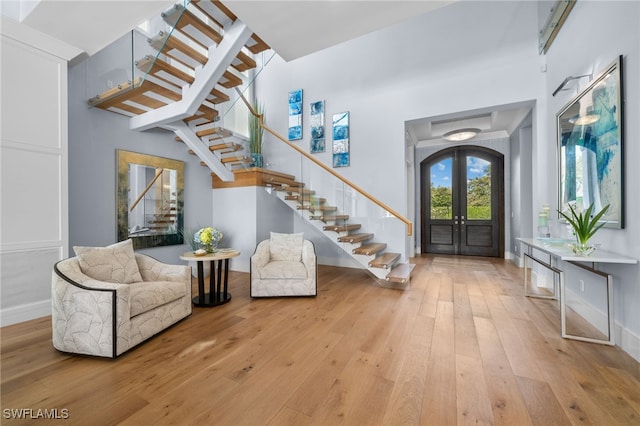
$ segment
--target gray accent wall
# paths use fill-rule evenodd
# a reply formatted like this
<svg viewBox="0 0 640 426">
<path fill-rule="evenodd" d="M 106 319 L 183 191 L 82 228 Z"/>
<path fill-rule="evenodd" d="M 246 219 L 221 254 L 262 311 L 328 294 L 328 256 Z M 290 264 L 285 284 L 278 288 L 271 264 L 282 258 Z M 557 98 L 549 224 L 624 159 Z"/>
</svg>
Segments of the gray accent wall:
<svg viewBox="0 0 640 426">
<path fill-rule="evenodd" d="M 200 165 L 197 157 L 189 154 L 186 145 L 174 141 L 174 133 L 159 129 L 140 132 L 129 130 L 129 118 L 115 113 L 88 107 L 87 100 L 97 94 L 90 91 L 92 76 L 91 61 L 85 60 L 69 69 L 69 245 L 69 256 L 74 256 L 72 246 L 105 246 L 116 242 L 116 193 L 117 175 L 116 150 L 120 149 L 185 161 L 184 192 L 184 230 L 200 225 L 205 226 L 211 225 L 212 205 L 211 178 L 209 169 Z M 188 245 L 174 245 L 138 250 L 164 262 L 180 264 L 179 255 L 190 249 Z M 116 55 L 111 50 L 107 49 L 92 57 L 93 62 L 99 59 L 102 63 L 109 63 L 109 55 Z"/>
</svg>

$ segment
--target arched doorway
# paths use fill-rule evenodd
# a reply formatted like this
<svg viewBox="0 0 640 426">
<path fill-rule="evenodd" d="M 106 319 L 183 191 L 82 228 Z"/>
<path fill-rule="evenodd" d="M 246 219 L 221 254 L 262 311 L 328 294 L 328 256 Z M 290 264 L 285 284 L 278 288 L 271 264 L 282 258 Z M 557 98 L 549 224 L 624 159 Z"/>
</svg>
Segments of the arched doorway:
<svg viewBox="0 0 640 426">
<path fill-rule="evenodd" d="M 464 145 L 450 148 L 437 152 L 421 162 L 421 249 L 423 253 L 431 253 L 499 257 L 504 257 L 504 155 L 498 152 L 484 147 Z"/>
</svg>

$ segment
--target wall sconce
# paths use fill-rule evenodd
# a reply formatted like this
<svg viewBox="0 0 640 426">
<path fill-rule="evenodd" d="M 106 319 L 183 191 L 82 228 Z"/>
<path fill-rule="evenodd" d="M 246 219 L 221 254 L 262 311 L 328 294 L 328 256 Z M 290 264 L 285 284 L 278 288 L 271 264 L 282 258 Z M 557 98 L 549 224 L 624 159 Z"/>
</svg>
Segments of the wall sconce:
<svg viewBox="0 0 640 426">
<path fill-rule="evenodd" d="M 566 86 L 570 81 L 579 79 L 585 77 L 589 77 L 589 81 L 591 81 L 592 77 L 593 74 L 584 74 L 586 75 L 574 76 L 570 76 L 566 78 L 565 79 L 553 93 L 552 96 L 554 96 Z M 569 89 L 565 89 L 563 90 L 567 90 Z"/>
</svg>

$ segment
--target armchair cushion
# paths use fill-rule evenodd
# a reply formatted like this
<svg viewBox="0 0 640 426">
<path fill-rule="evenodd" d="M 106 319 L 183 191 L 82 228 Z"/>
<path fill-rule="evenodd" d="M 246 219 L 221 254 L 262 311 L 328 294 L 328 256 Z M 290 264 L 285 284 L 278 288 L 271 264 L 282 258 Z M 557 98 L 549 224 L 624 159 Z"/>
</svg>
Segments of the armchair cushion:
<svg viewBox="0 0 640 426">
<path fill-rule="evenodd" d="M 270 251 L 270 259 L 273 261 L 301 261 L 303 242 L 303 233 L 291 234 L 286 234 L 271 232 L 270 237 L 270 243 L 269 247 Z"/>
<path fill-rule="evenodd" d="M 298 279 L 305 280 L 307 277 L 307 269 L 304 263 L 297 261 L 271 261 L 258 271 L 260 279 L 272 280 L 283 279 Z"/>
<path fill-rule="evenodd" d="M 157 282 L 144 282 L 134 283 L 130 285 L 130 315 L 132 318 L 138 315 L 156 308 L 170 302 L 185 296 L 186 292 L 184 284 L 179 282 L 174 282 L 161 281 Z"/>
<path fill-rule="evenodd" d="M 132 241 L 129 239 L 106 247 L 90 247 L 74 246 L 74 250 L 79 260 L 81 271 L 88 276 L 99 281 L 126 284 L 143 281 L 135 257 Z"/>
</svg>

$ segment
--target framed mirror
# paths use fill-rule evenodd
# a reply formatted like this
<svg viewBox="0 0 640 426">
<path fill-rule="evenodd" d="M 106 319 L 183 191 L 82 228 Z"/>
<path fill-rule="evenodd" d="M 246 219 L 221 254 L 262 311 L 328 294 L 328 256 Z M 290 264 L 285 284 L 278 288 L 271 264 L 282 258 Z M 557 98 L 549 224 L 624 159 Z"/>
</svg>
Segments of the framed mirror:
<svg viewBox="0 0 640 426">
<path fill-rule="evenodd" d="M 183 224 L 184 220 L 183 207 L 184 163 L 180 161 L 122 150 L 117 150 L 118 179 L 117 188 L 117 237 L 119 242 L 131 238 L 135 249 L 159 246 L 183 244 Z"/>
<path fill-rule="evenodd" d="M 607 205 L 611 205 L 603 219 L 606 227 L 617 228 L 624 228 L 624 201 L 623 114 L 622 55 L 613 63 L 583 91 L 582 91 L 557 114 L 559 174 L 559 210 L 568 211 L 568 203 L 572 203 L 578 211 L 584 211 L 593 203 L 595 214 Z"/>
</svg>

